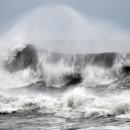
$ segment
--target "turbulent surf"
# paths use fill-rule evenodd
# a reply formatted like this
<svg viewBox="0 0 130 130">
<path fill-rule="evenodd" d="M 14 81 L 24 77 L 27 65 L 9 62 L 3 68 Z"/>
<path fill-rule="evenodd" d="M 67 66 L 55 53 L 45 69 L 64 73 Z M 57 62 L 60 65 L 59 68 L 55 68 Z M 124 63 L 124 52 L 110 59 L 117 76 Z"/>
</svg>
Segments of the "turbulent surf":
<svg viewBox="0 0 130 130">
<path fill-rule="evenodd" d="M 71 8 L 59 5 L 47 6 L 43 9 L 41 8 L 24 17 L 8 31 L 0 37 L 1 44 L 3 43 L 0 48 L 1 49 L 0 60 L 0 114 L 27 113 L 33 113 L 51 115 L 51 117 L 64 118 L 72 121 L 75 119 L 95 120 L 104 121 L 104 119 L 109 120 L 130 119 L 130 100 L 129 102 L 130 93 L 129 89 L 130 85 L 130 54 L 119 51 L 109 48 L 103 51 L 102 49 L 96 51 L 96 48 L 103 33 L 101 28 L 100 32 L 87 32 L 86 25 L 87 23 L 87 29 L 92 31 L 98 29 L 95 25 L 92 27 L 93 24 L 89 24 L 81 15 Z M 81 126 L 74 123 L 74 129 L 99 129 L 92 127 L 91 122 L 89 126 L 85 125 Z M 48 22 L 55 13 L 56 13 L 59 19 L 54 21 L 54 25 Z M 121 33 L 118 35 L 123 34 L 121 41 L 127 41 L 129 37 L 125 33 Z M 89 35 L 92 33 L 94 37 L 94 33 L 102 35 L 94 39 Z M 74 41 L 79 48 L 80 42 L 82 47 L 78 50 L 74 46 Z M 62 20 L 63 16 L 67 16 L 67 24 Z M 115 37 L 110 37 L 117 43 L 117 34 Z M 90 44 L 94 43 L 94 49 L 90 48 Z M 64 127 L 58 127 L 58 126 L 53 129 L 60 129 Z M 51 17 L 47 18 L 47 14 L 51 14 Z M 81 30 L 83 29 L 80 25 L 84 26 L 86 30 Z M 67 30 L 65 26 L 73 28 Z M 55 33 L 55 27 L 59 27 L 57 31 Z M 119 49 L 123 43 L 119 43 Z M 104 125 L 101 129 L 107 129 Z M 60 50 L 58 45 L 61 41 Z M 72 46 L 76 51 L 70 49 Z M 116 129 L 116 127 L 112 127 L 109 129 Z M 30 21 L 34 20 L 31 26 Z M 52 49 L 48 48 L 53 44 Z M 67 46 L 72 42 L 73 45 Z M 57 22 L 62 23 L 60 26 Z M 107 38 L 105 41 L 110 42 Z M 45 24 L 42 25 L 45 19 Z M 84 34 L 81 37 L 80 33 Z M 83 50 L 85 46 L 87 49 Z M 43 17 L 39 14 L 43 14 Z M 85 39 L 89 37 L 91 39 Z M 75 38 L 75 41 L 71 40 Z M 66 52 L 68 47 L 68 53 Z"/>
</svg>

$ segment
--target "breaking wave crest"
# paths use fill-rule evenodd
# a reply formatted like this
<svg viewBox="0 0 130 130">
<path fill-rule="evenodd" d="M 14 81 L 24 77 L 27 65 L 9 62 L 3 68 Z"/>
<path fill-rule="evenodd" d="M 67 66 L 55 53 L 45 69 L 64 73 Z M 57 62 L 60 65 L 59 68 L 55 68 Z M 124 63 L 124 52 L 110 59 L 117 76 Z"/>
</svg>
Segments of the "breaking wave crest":
<svg viewBox="0 0 130 130">
<path fill-rule="evenodd" d="M 31 73 L 35 74 L 31 76 L 36 75 L 37 81 L 43 81 L 47 87 L 59 87 L 76 84 L 92 85 L 103 85 L 111 83 L 114 81 L 124 77 L 128 75 L 130 70 L 127 60 L 124 56 L 118 53 L 108 53 L 86 54 L 69 54 L 50 52 L 45 50 L 39 51 L 32 45 L 25 45 L 24 48 L 18 48 L 11 53 L 6 59 L 3 63 L 3 69 L 11 74 L 18 73 L 22 71 L 30 70 L 30 74 Z"/>
</svg>

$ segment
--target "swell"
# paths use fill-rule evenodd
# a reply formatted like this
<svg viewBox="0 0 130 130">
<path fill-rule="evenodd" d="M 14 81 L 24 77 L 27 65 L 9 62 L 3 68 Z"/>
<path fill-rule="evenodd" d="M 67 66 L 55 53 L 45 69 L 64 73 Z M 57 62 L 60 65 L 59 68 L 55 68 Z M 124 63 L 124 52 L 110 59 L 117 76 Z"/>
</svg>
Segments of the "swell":
<svg viewBox="0 0 130 130">
<path fill-rule="evenodd" d="M 86 80 L 88 82 L 90 79 L 90 75 L 93 82 L 94 79 L 105 80 L 101 77 L 107 76 L 108 81 L 108 77 L 110 77 L 114 79 L 125 77 L 129 75 L 130 73 L 130 67 L 128 63 L 127 65 L 127 59 L 122 55 L 118 53 L 109 53 L 83 54 L 68 54 L 51 52 L 44 50 L 40 51 L 34 46 L 29 44 L 24 47 L 19 49 L 19 48 L 15 49 L 10 55 L 9 53 L 8 59 L 4 61 L 4 66 L 5 70 L 10 72 L 11 73 L 15 73 L 19 71 L 25 70 L 25 69 L 30 68 L 32 69 L 34 73 L 39 71 L 38 75 L 40 75 L 38 81 L 42 81 L 47 85 L 45 86 L 54 87 L 58 87 L 74 85 L 81 83 Z M 93 79 L 92 77 L 91 75 L 93 75 Z M 99 83 L 101 82 L 100 80 Z"/>
</svg>

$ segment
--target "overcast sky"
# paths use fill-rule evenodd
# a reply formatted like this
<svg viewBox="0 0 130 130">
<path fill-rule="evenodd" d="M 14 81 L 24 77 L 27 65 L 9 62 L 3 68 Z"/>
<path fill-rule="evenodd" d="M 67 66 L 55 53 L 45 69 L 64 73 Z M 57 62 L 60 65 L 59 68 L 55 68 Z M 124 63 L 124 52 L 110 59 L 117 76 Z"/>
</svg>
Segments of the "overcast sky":
<svg viewBox="0 0 130 130">
<path fill-rule="evenodd" d="M 10 24 L 12 20 L 29 11 L 38 6 L 43 5 L 50 3 L 62 3 L 66 5 L 68 5 L 72 7 L 76 10 L 84 15 L 96 18 L 100 18 L 106 20 L 111 21 L 118 24 L 120 26 L 125 29 L 130 29 L 130 0 L 0 0 L 0 31 L 2 31 L 6 26 Z"/>
</svg>

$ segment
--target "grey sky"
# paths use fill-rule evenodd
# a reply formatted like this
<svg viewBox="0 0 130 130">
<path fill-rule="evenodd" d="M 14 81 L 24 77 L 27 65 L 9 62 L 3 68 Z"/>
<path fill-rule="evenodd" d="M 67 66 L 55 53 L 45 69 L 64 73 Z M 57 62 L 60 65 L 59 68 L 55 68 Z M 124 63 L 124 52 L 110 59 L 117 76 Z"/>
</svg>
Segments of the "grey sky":
<svg viewBox="0 0 130 130">
<path fill-rule="evenodd" d="M 125 29 L 130 29 L 130 0 L 0 0 L 0 32 L 8 25 L 10 24 L 12 20 L 27 12 L 40 5 L 43 5 L 49 3 L 62 3 L 68 5 L 72 7 L 76 10 L 85 15 L 88 16 L 99 18 L 106 20 L 111 21 L 118 24 L 120 26 Z"/>
</svg>

